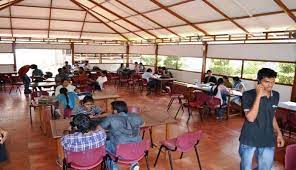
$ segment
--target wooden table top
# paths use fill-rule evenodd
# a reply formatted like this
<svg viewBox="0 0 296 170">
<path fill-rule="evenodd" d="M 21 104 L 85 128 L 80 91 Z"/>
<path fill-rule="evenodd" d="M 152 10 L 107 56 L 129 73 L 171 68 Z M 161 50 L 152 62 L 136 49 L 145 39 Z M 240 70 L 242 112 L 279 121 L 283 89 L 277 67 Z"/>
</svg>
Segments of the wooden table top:
<svg viewBox="0 0 296 170">
<path fill-rule="evenodd" d="M 145 112 L 140 115 L 143 117 L 144 121 L 144 123 L 142 127 L 149 127 L 167 124 L 177 123 L 177 121 L 171 117 L 166 113 L 156 115 L 158 116 L 156 117 L 154 113 L 149 112 Z M 63 134 L 64 130 L 66 130 L 69 128 L 71 119 L 59 119 L 55 120 L 50 120 L 50 124 L 53 138 L 60 138 Z M 107 113 L 100 116 L 98 117 L 105 117 L 111 114 L 112 113 Z"/>
</svg>

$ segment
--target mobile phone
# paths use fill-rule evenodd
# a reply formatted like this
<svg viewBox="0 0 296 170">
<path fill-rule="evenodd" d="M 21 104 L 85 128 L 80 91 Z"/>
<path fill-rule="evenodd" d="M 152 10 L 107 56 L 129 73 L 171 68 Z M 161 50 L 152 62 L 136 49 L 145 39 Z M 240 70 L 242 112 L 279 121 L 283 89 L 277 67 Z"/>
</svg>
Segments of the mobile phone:
<svg viewBox="0 0 296 170">
<path fill-rule="evenodd" d="M 260 84 L 261 84 L 261 80 L 257 80 L 257 83 Z"/>
</svg>

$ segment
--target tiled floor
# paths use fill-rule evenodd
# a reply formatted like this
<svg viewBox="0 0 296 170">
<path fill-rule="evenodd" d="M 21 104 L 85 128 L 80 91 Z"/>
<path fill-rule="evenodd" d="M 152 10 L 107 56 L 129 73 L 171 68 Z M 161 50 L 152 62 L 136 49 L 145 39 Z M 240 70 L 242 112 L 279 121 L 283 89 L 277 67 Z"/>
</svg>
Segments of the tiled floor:
<svg viewBox="0 0 296 170">
<path fill-rule="evenodd" d="M 0 126 L 9 132 L 9 136 L 6 142 L 6 146 L 8 151 L 10 160 L 0 164 L 0 170 L 55 170 L 60 168 L 55 164 L 56 150 L 56 145 L 54 140 L 48 136 L 42 135 L 39 125 L 39 117 L 33 111 L 33 123 L 31 127 L 29 117 L 28 99 L 24 94 L 14 93 L 10 95 L 6 92 L 0 91 Z M 205 133 L 199 145 L 199 151 L 203 170 L 235 170 L 239 169 L 238 139 L 243 121 L 242 117 L 234 117 L 227 121 L 218 122 L 212 118 L 201 122 L 198 118 L 198 114 L 194 112 L 193 120 L 190 121 L 189 126 L 186 126 L 187 113 L 178 115 L 178 124 L 169 125 L 169 137 L 174 137 L 188 131 L 192 131 L 200 129 Z M 141 93 L 137 90 L 134 92 L 125 88 L 116 89 L 111 86 L 107 89 L 116 92 L 130 105 L 140 106 L 144 112 L 154 112 L 156 117 L 158 113 L 163 112 L 171 115 L 175 114 L 177 107 L 177 102 L 173 105 L 169 112 L 165 112 L 169 97 L 165 95 L 154 95 L 146 96 L 145 92 Z M 183 159 L 179 159 L 180 154 L 173 153 L 174 165 L 175 169 L 189 170 L 198 169 L 197 162 L 194 151 L 184 154 Z M 149 160 L 151 168 L 159 170 L 169 169 L 169 164 L 168 158 L 163 152 L 156 167 L 153 167 L 158 149 L 154 148 L 149 151 Z M 283 169 L 284 149 L 276 151 L 275 163 L 273 169 Z M 153 137 L 156 142 L 164 139 L 165 126 L 153 127 Z M 145 169 L 145 161 L 141 161 L 141 169 Z M 289 143 L 296 143 L 290 140 Z M 127 169 L 125 166 L 121 169 Z M 97 103 L 100 105 L 103 103 Z"/>
</svg>

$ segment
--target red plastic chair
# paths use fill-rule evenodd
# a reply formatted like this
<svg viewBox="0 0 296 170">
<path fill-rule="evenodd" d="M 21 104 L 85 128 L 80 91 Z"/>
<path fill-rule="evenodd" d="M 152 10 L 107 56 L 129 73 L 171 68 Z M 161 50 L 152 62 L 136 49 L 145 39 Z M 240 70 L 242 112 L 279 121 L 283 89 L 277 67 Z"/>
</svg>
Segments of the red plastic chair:
<svg viewBox="0 0 296 170">
<path fill-rule="evenodd" d="M 151 147 L 153 147 L 153 143 L 152 132 L 152 127 L 141 127 L 141 131 L 143 132 L 142 135 L 142 139 L 144 139 L 145 133 L 148 129 L 149 131 L 149 135 L 150 139 Z M 128 112 L 133 113 L 140 114 L 141 112 L 141 108 L 136 106 L 129 106 L 128 108 Z"/>
<path fill-rule="evenodd" d="M 116 154 L 115 154 L 108 152 L 108 156 L 115 162 L 121 163 L 124 164 L 131 164 L 139 161 L 144 157 L 145 157 L 147 169 L 149 169 L 148 152 L 148 151 L 150 147 L 150 141 L 148 140 L 144 140 L 139 142 L 134 142 L 125 144 L 121 144 L 117 145 L 116 150 Z"/>
<path fill-rule="evenodd" d="M 168 93 L 170 97 L 171 98 L 167 108 L 167 110 L 168 112 L 170 108 L 173 102 L 173 101 L 177 99 L 179 102 L 179 104 L 182 104 L 181 100 L 184 99 L 184 95 L 179 93 L 174 93 L 171 88 L 172 87 L 166 87 Z"/>
<path fill-rule="evenodd" d="M 282 134 L 284 133 L 284 129 L 287 123 L 288 117 L 288 111 L 284 110 L 279 108 L 279 109 L 276 110 L 275 116 L 279 126 L 282 132 Z"/>
<path fill-rule="evenodd" d="M 92 169 L 96 167 L 102 163 L 105 159 L 106 153 L 105 146 L 100 146 L 102 147 L 86 150 L 87 151 L 77 152 L 65 151 L 65 157 L 63 161 L 63 169 L 66 170 L 67 168 L 71 168 L 81 170 L 85 170 Z"/>
<path fill-rule="evenodd" d="M 168 151 L 170 163 L 171 170 L 173 170 L 173 164 L 171 154 L 171 152 L 177 151 L 181 152 L 180 160 L 181 159 L 182 159 L 184 153 L 191 151 L 193 148 L 195 151 L 198 162 L 199 168 L 202 169 L 197 149 L 197 146 L 200 140 L 202 135 L 202 131 L 200 129 L 199 131 L 193 132 L 189 132 L 179 136 L 176 138 L 169 139 L 167 140 L 161 141 L 161 145 L 155 161 L 154 166 L 155 167 L 159 157 L 161 151 L 163 147 Z"/>
<path fill-rule="evenodd" d="M 148 81 L 146 79 L 141 79 L 139 82 L 141 92 L 142 90 L 143 92 L 145 86 L 147 89 L 148 84 Z"/>
<path fill-rule="evenodd" d="M 285 125 L 285 130 L 289 130 L 289 138 L 291 137 L 292 133 L 291 133 L 293 129 L 295 132 L 296 128 L 296 112 L 291 112 L 287 114 L 289 115 L 288 116 L 287 121 Z"/>
<path fill-rule="evenodd" d="M 295 170 L 296 168 L 296 160 L 295 162 L 296 154 L 296 144 L 291 144 L 293 145 L 288 145 L 286 149 L 285 160 L 285 170 Z"/>
<path fill-rule="evenodd" d="M 9 94 L 11 94 L 11 92 L 14 87 L 16 88 L 16 92 L 19 91 L 21 95 L 20 87 L 23 85 L 24 85 L 23 82 L 19 76 L 9 76 L 9 80 L 11 84 L 11 88 L 10 89 Z"/>
<path fill-rule="evenodd" d="M 204 106 L 207 100 L 208 101 L 210 97 L 210 96 L 203 92 L 197 91 L 198 92 L 194 92 L 195 98 L 193 101 L 189 101 L 189 99 L 187 99 L 187 102 L 183 103 L 179 108 L 175 116 L 175 120 L 176 119 L 179 112 L 182 107 L 182 111 L 184 106 L 188 108 L 188 113 L 189 115 L 187 120 L 187 124 L 188 124 L 190 119 L 192 115 L 192 109 L 197 109 L 199 110 L 200 118 L 202 121 L 203 119 L 202 112 L 201 110 Z"/>
<path fill-rule="evenodd" d="M 35 91 L 31 93 L 30 96 L 31 99 L 29 107 L 30 115 L 30 121 L 32 125 L 32 108 L 36 109 L 36 108 L 40 106 L 38 105 L 35 98 L 39 97 L 43 95 L 44 96 L 49 96 L 49 93 L 45 91 Z M 51 113 L 52 111 L 52 105 L 50 105 L 51 109 Z"/>
</svg>

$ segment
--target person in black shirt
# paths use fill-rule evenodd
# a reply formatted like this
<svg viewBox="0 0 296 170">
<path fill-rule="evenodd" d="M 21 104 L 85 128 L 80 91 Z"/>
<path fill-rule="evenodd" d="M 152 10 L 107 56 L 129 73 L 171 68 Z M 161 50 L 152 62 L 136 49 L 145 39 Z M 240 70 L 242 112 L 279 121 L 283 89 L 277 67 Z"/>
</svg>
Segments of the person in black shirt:
<svg viewBox="0 0 296 170">
<path fill-rule="evenodd" d="M 257 162 L 258 170 L 271 170 L 273 162 L 274 154 L 274 148 L 277 143 L 278 147 L 284 147 L 284 140 L 276 120 L 275 116 L 275 112 L 278 105 L 279 99 L 279 93 L 272 90 L 277 74 L 276 72 L 268 68 L 262 68 L 257 74 L 258 84 L 255 89 L 250 90 L 243 93 L 242 100 L 243 108 L 245 112 L 245 116 L 246 118 L 241 131 L 240 139 L 239 153 L 241 158 L 240 169 L 243 170 L 252 170 L 252 160 L 255 152 Z"/>
<path fill-rule="evenodd" d="M 208 83 L 211 82 L 215 84 L 217 83 L 217 81 L 216 77 L 212 76 L 212 71 L 211 70 L 207 70 L 207 75 L 209 75 L 205 77 L 204 83 Z"/>
</svg>

